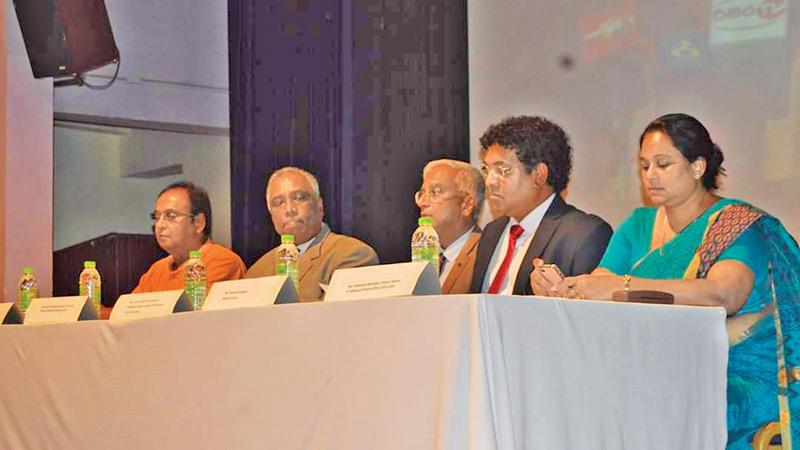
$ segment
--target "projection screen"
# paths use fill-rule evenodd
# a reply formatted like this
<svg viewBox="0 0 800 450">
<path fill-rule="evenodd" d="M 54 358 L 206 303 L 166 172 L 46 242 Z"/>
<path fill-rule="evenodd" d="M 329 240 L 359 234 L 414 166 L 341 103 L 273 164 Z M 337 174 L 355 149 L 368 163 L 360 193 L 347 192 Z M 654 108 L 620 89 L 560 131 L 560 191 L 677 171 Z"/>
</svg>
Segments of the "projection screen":
<svg viewBox="0 0 800 450">
<path fill-rule="evenodd" d="M 724 152 L 727 176 L 722 179 L 720 195 L 747 200 L 779 217 L 796 238 L 800 235 L 800 213 L 797 209 L 800 179 L 800 0 L 676 0 L 667 2 L 656 0 L 568 0 L 563 2 L 536 0 L 470 0 L 468 16 L 471 159 L 479 165 L 479 137 L 489 125 L 507 116 L 520 114 L 543 115 L 562 125 L 570 136 L 574 150 L 574 168 L 567 194 L 568 201 L 585 210 L 599 215 L 616 227 L 634 207 L 644 204 L 637 169 L 638 138 L 646 123 L 667 112 L 686 112 L 702 120 Z"/>
</svg>

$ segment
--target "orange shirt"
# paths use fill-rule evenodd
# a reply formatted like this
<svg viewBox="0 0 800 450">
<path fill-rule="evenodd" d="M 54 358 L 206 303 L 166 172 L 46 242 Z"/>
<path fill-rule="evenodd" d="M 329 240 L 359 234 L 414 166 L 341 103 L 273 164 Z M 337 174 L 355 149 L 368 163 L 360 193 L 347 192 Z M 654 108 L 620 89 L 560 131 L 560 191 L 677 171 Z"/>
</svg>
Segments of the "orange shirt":
<svg viewBox="0 0 800 450">
<path fill-rule="evenodd" d="M 207 276 L 207 286 L 209 290 L 215 281 L 242 279 L 245 273 L 245 265 L 239 256 L 224 246 L 209 241 L 200 247 L 201 259 L 206 266 Z M 184 268 L 188 261 L 184 261 L 178 268 L 172 269 L 173 256 L 168 256 L 155 262 L 142 276 L 133 293 L 140 293 L 184 289 Z"/>
</svg>

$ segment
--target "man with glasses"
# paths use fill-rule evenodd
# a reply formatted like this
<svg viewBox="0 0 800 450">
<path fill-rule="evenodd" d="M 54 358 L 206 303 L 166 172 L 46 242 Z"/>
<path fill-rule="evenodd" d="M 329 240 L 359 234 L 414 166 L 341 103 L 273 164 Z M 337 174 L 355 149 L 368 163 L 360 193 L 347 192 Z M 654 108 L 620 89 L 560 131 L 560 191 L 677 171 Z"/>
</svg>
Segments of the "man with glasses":
<svg viewBox="0 0 800 450">
<path fill-rule="evenodd" d="M 415 200 L 422 216 L 428 216 L 433 218 L 434 227 L 439 237 L 442 250 L 440 261 L 440 281 L 443 294 L 460 294 L 469 293 L 478 242 L 481 231 L 476 224 L 484 200 L 484 187 L 481 173 L 473 166 L 465 162 L 447 159 L 430 161 L 423 169 L 423 181 L 421 189 L 415 194 Z"/>
<path fill-rule="evenodd" d="M 327 285 L 335 269 L 365 266 L 378 264 L 377 254 L 370 246 L 357 239 L 331 232 L 330 228 L 323 221 L 324 207 L 316 178 L 307 171 L 294 167 L 284 167 L 274 172 L 268 180 L 266 192 L 266 204 L 276 231 L 280 234 L 292 234 L 296 245 L 300 251 L 299 272 L 300 301 L 317 301 L 322 299 L 323 291 L 320 284 Z M 263 255 L 246 273 L 247 278 L 276 275 L 276 248 Z"/>
<path fill-rule="evenodd" d="M 238 255 L 221 245 L 211 241 L 212 221 L 210 200 L 205 190 L 189 182 L 176 182 L 163 189 L 157 198 L 154 211 L 150 214 L 153 224 L 153 229 L 158 245 L 169 255 L 154 263 L 141 278 L 133 293 L 140 293 L 184 289 L 184 268 L 189 256 L 190 251 L 199 250 L 207 272 L 207 281 L 209 289 L 214 282 L 243 278 L 245 271 L 244 263 Z"/>
<path fill-rule="evenodd" d="M 486 226 L 479 242 L 477 256 L 471 286 L 472 291 L 516 295 L 532 294 L 530 278 L 535 258 L 557 265 L 566 276 L 590 273 L 598 264 L 612 233 L 611 227 L 599 217 L 588 214 L 564 202 L 561 193 L 566 188 L 571 170 L 572 150 L 568 137 L 559 126 L 542 117 L 519 116 L 508 118 L 490 127 L 480 139 L 481 149 L 480 153 L 488 203 L 495 220 Z"/>
</svg>

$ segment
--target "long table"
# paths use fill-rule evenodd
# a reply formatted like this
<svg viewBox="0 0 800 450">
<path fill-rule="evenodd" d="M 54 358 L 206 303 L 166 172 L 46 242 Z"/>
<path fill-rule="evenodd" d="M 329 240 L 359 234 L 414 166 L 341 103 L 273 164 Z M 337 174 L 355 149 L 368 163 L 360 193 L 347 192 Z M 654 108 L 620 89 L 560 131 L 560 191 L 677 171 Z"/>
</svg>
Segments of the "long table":
<svg viewBox="0 0 800 450">
<path fill-rule="evenodd" d="M 339 449 L 343 450 L 442 449 L 723 449 L 725 444 L 727 339 L 723 309 L 557 300 L 532 297 L 469 295 L 414 297 L 345 302 L 288 305 L 190 313 L 124 323 L 97 321 L 41 326 L 0 326 L 0 449 Z"/>
</svg>

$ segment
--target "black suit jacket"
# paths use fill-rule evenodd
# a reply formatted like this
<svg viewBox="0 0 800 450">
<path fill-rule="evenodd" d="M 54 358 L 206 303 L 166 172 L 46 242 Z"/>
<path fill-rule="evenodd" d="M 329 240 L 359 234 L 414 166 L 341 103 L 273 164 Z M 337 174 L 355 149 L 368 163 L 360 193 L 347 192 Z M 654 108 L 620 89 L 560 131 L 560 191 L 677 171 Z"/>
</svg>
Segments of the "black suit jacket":
<svg viewBox="0 0 800 450">
<path fill-rule="evenodd" d="M 534 235 L 526 253 L 514 284 L 513 295 L 531 295 L 532 291 L 529 280 L 533 258 L 540 257 L 547 263 L 556 263 L 567 277 L 591 272 L 598 264 L 606 248 L 612 234 L 610 225 L 597 216 L 586 213 L 564 202 L 561 196 L 557 194 Z M 484 277 L 495 249 L 508 222 L 509 217 L 501 217 L 488 224 L 485 228 L 478 244 L 477 255 L 471 285 L 471 293 L 481 293 Z"/>
</svg>

